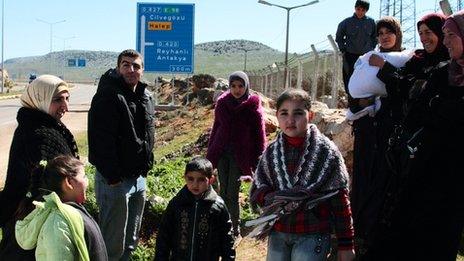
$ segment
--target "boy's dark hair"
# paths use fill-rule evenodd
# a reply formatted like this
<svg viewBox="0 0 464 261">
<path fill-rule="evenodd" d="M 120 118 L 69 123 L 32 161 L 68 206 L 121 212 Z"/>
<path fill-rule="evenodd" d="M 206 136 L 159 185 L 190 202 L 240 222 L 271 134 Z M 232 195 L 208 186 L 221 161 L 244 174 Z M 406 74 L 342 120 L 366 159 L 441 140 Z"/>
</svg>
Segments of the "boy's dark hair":
<svg viewBox="0 0 464 261">
<path fill-rule="evenodd" d="M 199 157 L 195 157 L 187 163 L 184 175 L 186 175 L 188 172 L 195 171 L 199 172 L 206 176 L 207 178 L 211 178 L 213 174 L 213 167 L 211 162 L 207 159 L 203 157 L 197 156 Z"/>
<path fill-rule="evenodd" d="M 77 176 L 79 168 L 83 163 L 78 159 L 68 155 L 60 155 L 47 162 L 43 161 L 32 171 L 30 188 L 28 194 L 25 199 L 21 202 L 15 215 L 17 220 L 23 219 L 26 216 L 34 209 L 32 202 L 34 201 L 43 201 L 43 196 L 55 191 L 59 197 L 62 195 L 62 183 L 65 178 Z"/>
<path fill-rule="evenodd" d="M 311 98 L 307 92 L 303 90 L 299 89 L 290 88 L 281 93 L 277 99 L 276 106 L 278 111 L 279 109 L 284 102 L 288 100 L 296 100 L 303 101 L 304 105 L 305 108 L 309 111 L 311 108 Z"/>
<path fill-rule="evenodd" d="M 370 4 L 368 0 L 357 0 L 355 4 L 355 8 L 359 7 L 363 8 L 367 11 L 369 10 Z"/>
<path fill-rule="evenodd" d="M 142 61 L 142 67 L 144 66 L 143 59 L 142 55 L 138 52 L 135 50 L 131 49 L 127 49 L 123 51 L 118 55 L 117 62 L 117 66 L 118 68 L 121 62 L 123 56 L 124 57 L 136 58 L 140 57 Z"/>
</svg>

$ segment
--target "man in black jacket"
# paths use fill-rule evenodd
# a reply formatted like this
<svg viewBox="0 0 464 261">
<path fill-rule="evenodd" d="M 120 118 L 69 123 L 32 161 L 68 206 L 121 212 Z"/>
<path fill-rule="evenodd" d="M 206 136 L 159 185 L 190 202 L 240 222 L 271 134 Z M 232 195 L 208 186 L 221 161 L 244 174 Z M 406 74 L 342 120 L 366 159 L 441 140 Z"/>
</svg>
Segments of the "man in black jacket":
<svg viewBox="0 0 464 261">
<path fill-rule="evenodd" d="M 153 163 L 154 127 L 154 103 L 150 94 L 146 88 L 146 84 L 140 81 L 143 74 L 143 58 L 136 50 L 125 50 L 118 55 L 117 69 L 111 69 L 101 76 L 97 92 L 93 98 L 88 116 L 89 161 L 96 167 L 95 188 L 97 200 L 100 209 L 99 224 L 107 247 L 109 260 L 128 260 L 132 251 L 136 248 L 146 195 L 146 182 L 145 178 Z"/>
</svg>

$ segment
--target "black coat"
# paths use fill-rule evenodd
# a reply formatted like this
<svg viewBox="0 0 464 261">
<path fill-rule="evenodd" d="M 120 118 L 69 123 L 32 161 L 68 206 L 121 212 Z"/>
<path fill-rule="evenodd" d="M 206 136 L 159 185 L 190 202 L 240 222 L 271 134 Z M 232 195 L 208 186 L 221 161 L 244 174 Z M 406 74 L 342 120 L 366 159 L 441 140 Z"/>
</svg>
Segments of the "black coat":
<svg viewBox="0 0 464 261">
<path fill-rule="evenodd" d="M 144 83 L 139 82 L 134 93 L 127 88 L 123 79 L 115 70 L 109 70 L 102 76 L 96 93 L 92 100 L 88 116 L 88 128 L 89 160 L 105 178 L 109 184 L 117 183 L 124 177 L 132 177 L 145 176 L 153 164 L 154 128 L 154 102 Z"/>
<path fill-rule="evenodd" d="M 218 261 L 220 256 L 223 260 L 235 260 L 235 250 L 233 249 L 234 239 L 232 235 L 232 225 L 230 217 L 224 202 L 211 187 L 201 199 L 196 200 L 194 196 L 185 186 L 170 202 L 163 216 L 163 220 L 160 226 L 156 242 L 155 261 L 170 260 L 189 260 Z"/>
<path fill-rule="evenodd" d="M 48 114 L 38 110 L 23 107 L 19 109 L 17 116 L 18 126 L 15 131 L 10 149 L 9 161 L 6 180 L 4 189 L 0 195 L 0 205 L 3 209 L 0 213 L 0 226 L 2 226 L 10 219 L 28 190 L 29 186 L 31 172 L 41 160 L 49 160 L 59 155 L 65 154 L 74 156 L 78 158 L 78 151 L 76 143 L 73 136 L 63 123 L 58 121 Z"/>
<path fill-rule="evenodd" d="M 442 260 L 455 260 L 458 245 L 461 234 L 464 218 L 464 198 L 462 194 L 464 182 L 463 148 L 464 144 L 464 86 L 449 86 L 448 81 L 448 66 L 443 66 L 434 73 L 419 98 L 415 101 L 406 122 L 407 126 L 413 130 L 423 127 L 423 141 L 419 149 L 408 180 L 406 194 L 402 203 L 403 209 L 407 209 L 403 215 L 403 222 L 406 233 L 413 238 L 417 249 L 423 248 L 434 250 L 416 253 L 414 250 L 412 254 L 437 256 Z"/>
<path fill-rule="evenodd" d="M 5 260 L 22 260 L 33 259 L 34 255 L 34 251 L 26 251 L 21 249 L 16 242 L 14 234 L 14 223 L 13 216 L 20 202 L 25 196 L 29 188 L 31 171 L 39 164 L 40 160 L 49 160 L 59 155 L 65 154 L 74 156 L 78 158 L 78 151 L 76 143 L 72 134 L 63 124 L 44 112 L 34 109 L 23 107 L 19 109 L 17 116 L 18 126 L 15 131 L 10 149 L 9 161 L 6 181 L 4 189 L 0 194 L 0 225 L 3 229 L 3 238 L 0 244 L 0 259 Z"/>
<path fill-rule="evenodd" d="M 353 182 L 351 195 L 354 224 L 357 235 L 369 241 L 374 240 L 375 232 L 384 204 L 385 197 L 388 192 L 387 186 L 390 179 L 390 167 L 386 160 L 386 155 L 388 148 L 388 141 L 397 125 L 401 124 L 413 103 L 411 99 L 416 99 L 414 92 L 420 92 L 422 83 L 429 78 L 433 69 L 441 62 L 449 59 L 446 49 L 441 48 L 431 55 L 424 50 L 417 50 L 412 58 L 401 68 L 396 68 L 387 61 L 376 77 L 386 84 L 387 97 L 381 98 L 382 106 L 374 117 L 365 116 L 353 122 L 353 131 L 355 136 L 354 149 Z"/>
<path fill-rule="evenodd" d="M 412 133 L 423 127 L 418 148 L 411 162 L 411 168 L 404 183 L 404 189 L 400 196 L 399 201 L 392 215 L 392 220 L 388 232 L 367 260 L 456 260 L 456 254 L 464 223 L 464 198 L 462 194 L 462 188 L 464 184 L 464 170 L 462 149 L 464 145 L 464 86 L 449 86 L 448 81 L 448 68 L 446 64 L 434 70 L 425 87 L 411 103 L 411 107 L 405 119 L 406 130 Z"/>
</svg>

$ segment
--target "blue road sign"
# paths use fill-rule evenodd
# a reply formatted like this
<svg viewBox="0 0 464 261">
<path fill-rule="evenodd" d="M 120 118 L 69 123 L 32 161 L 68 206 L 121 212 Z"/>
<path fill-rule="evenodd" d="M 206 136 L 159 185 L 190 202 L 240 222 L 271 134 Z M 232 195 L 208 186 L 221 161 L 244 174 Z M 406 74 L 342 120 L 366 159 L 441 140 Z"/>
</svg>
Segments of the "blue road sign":
<svg viewBox="0 0 464 261">
<path fill-rule="evenodd" d="M 194 69 L 194 4 L 178 4 L 156 3 L 137 3 L 137 49 L 144 57 L 144 69 L 148 72 L 175 73 L 193 73 Z"/>
<path fill-rule="evenodd" d="M 85 67 L 86 65 L 86 60 L 84 59 L 77 59 L 77 66 L 80 67 Z"/>
<path fill-rule="evenodd" d="M 69 59 L 67 60 L 68 62 L 68 67 L 76 67 L 77 66 L 76 61 L 76 59 Z"/>
</svg>

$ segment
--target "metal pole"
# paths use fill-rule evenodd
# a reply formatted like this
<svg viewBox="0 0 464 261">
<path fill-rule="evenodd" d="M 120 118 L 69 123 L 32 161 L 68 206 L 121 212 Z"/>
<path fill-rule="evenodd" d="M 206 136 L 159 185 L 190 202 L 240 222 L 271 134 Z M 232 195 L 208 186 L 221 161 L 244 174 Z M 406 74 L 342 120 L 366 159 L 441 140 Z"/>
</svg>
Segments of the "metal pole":
<svg viewBox="0 0 464 261">
<path fill-rule="evenodd" d="M 63 58 L 64 62 L 62 68 L 62 74 L 63 80 L 67 79 L 65 77 L 65 71 L 66 57 L 65 53 L 66 45 L 66 39 L 63 39 Z"/>
<path fill-rule="evenodd" d="M 52 74 L 52 46 L 53 40 L 52 42 L 53 30 L 53 25 L 52 23 L 48 24 L 50 25 L 50 49 L 49 54 L 50 52 L 49 70 L 49 74 Z"/>
<path fill-rule="evenodd" d="M 247 57 L 247 51 L 249 50 L 244 50 L 245 54 L 244 61 L 244 71 L 246 71 Z"/>
<path fill-rule="evenodd" d="M 286 40 L 285 57 L 285 62 L 284 75 L 284 79 L 285 89 L 289 88 L 288 87 L 287 77 L 288 65 L 288 51 L 289 33 L 289 20 L 290 12 L 291 8 L 286 8 L 287 12 L 287 18 L 286 35 Z"/>
<path fill-rule="evenodd" d="M 337 80 L 337 74 L 336 73 L 337 69 L 335 69 L 332 74 L 333 79 L 332 86 L 331 94 L 332 98 L 331 104 L 331 108 L 336 108 L 336 106 L 338 102 L 338 87 L 336 78 Z M 333 38 L 333 36 L 329 34 L 327 37 L 333 49 L 333 53 L 334 57 L 333 58 L 334 68 L 337 68 L 338 64 L 337 62 L 338 62 L 337 58 L 339 51 L 339 49 Z"/>
<path fill-rule="evenodd" d="M 45 23 L 49 25 L 50 27 L 50 55 L 49 70 L 49 74 L 52 74 L 52 51 L 53 39 L 52 41 L 53 35 L 53 25 L 56 24 L 61 23 L 66 21 L 67 20 L 63 20 L 54 22 L 49 22 L 41 19 L 37 19 L 37 21 Z"/>
<path fill-rule="evenodd" d="M 297 84 L 296 88 L 298 89 L 302 89 L 302 83 L 303 71 L 303 67 L 302 62 L 299 58 L 298 60 L 298 69 L 297 80 Z"/>
<path fill-rule="evenodd" d="M 2 44 L 1 48 L 2 64 L 2 78 L 1 93 L 5 92 L 4 91 L 5 81 L 4 59 L 4 39 L 5 41 L 4 34 L 4 18 L 5 0 L 2 0 Z"/>
<path fill-rule="evenodd" d="M 65 80 L 65 68 L 67 64 L 66 55 L 66 41 L 72 39 L 76 38 L 75 36 L 67 37 L 60 37 L 56 36 L 54 37 L 63 40 L 63 59 L 62 72 L 61 76 L 63 77 L 63 80 Z"/>
</svg>

